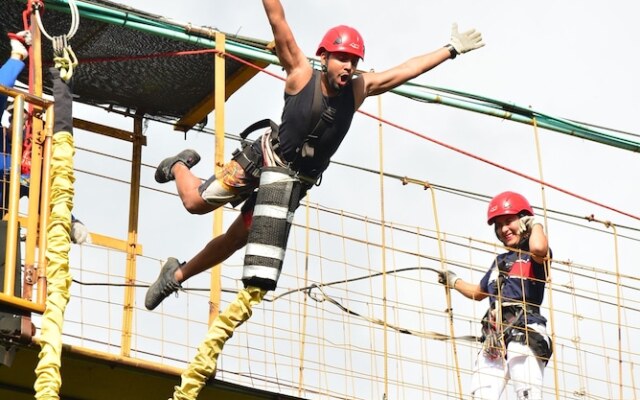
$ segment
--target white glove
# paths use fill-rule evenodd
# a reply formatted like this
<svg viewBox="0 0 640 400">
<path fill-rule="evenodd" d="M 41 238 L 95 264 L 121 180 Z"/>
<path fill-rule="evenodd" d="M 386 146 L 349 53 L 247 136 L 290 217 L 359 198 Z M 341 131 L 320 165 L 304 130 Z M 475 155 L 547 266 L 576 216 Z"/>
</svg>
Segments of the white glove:
<svg viewBox="0 0 640 400">
<path fill-rule="evenodd" d="M 76 244 L 82 244 L 86 242 L 90 237 L 89 232 L 85 225 L 79 220 L 74 220 L 71 225 L 71 229 L 70 233 L 71 241 Z"/>
<path fill-rule="evenodd" d="M 14 34 L 9 34 L 11 49 L 11 54 L 18 56 L 23 60 L 27 58 L 28 54 L 27 47 L 31 45 L 32 40 L 30 31 L 25 30 Z"/>
<path fill-rule="evenodd" d="M 462 54 L 479 48 L 485 45 L 482 41 L 481 33 L 476 31 L 475 29 L 471 29 L 465 32 L 461 33 L 458 31 L 458 27 L 457 23 L 453 23 L 452 27 L 450 44 L 455 50 L 458 54 Z"/>
<path fill-rule="evenodd" d="M 531 232 L 533 226 L 539 224 L 537 225 L 541 225 L 544 229 L 543 221 L 541 218 L 534 216 L 524 216 L 520 218 L 519 223 L 519 229 L 518 234 L 522 234 L 526 232 Z"/>
<path fill-rule="evenodd" d="M 439 271 L 438 274 L 438 280 L 441 284 L 449 286 L 450 288 L 454 288 L 455 284 L 458 279 L 460 279 L 454 272 L 450 271 Z"/>
</svg>

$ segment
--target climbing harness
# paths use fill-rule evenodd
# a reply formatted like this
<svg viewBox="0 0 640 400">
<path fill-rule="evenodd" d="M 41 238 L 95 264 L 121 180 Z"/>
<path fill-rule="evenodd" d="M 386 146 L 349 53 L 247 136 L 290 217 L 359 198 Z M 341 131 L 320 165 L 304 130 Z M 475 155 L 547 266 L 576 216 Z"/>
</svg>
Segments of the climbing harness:
<svg viewBox="0 0 640 400">
<path fill-rule="evenodd" d="M 254 148 L 251 142 L 247 140 L 248 135 L 259 129 L 270 128 L 271 135 L 275 132 L 276 136 L 279 126 L 275 122 L 269 119 L 263 119 L 252 124 L 245 129 L 240 135 L 241 139 L 241 148 L 235 150 L 232 154 L 232 159 L 236 161 L 244 170 L 246 174 L 258 179 L 263 164 L 268 166 L 277 165 L 277 163 L 273 157 L 266 158 L 271 162 L 263 162 L 263 156 Z M 275 148 L 269 145 L 272 154 L 275 154 L 277 147 L 277 143 Z"/>
<path fill-rule="evenodd" d="M 266 290 L 272 290 L 276 288 L 286 251 L 286 246 L 294 213 L 302 197 L 307 189 L 318 182 L 319 177 L 308 177 L 299 173 L 299 157 L 314 157 L 313 145 L 334 121 L 335 109 L 330 107 L 323 111 L 320 71 L 314 71 L 315 83 L 312 110 L 308 131 L 300 147 L 296 149 L 294 160 L 283 160 L 280 156 L 279 126 L 271 120 L 266 119 L 253 123 L 240 134 L 243 149 L 233 152 L 233 158 L 244 169 L 246 174 L 260 179 L 253 215 L 252 227 L 247 242 L 243 276 L 244 286 L 254 286 Z M 271 130 L 262 136 L 259 142 L 249 143 L 246 139 L 251 132 L 267 127 Z M 261 145 L 261 152 L 257 151 L 256 145 Z"/>
<path fill-rule="evenodd" d="M 257 179 L 260 175 L 263 166 L 274 166 L 287 167 L 295 171 L 299 169 L 299 162 L 301 158 L 312 158 L 314 154 L 314 145 L 326 130 L 333 125 L 336 111 L 332 106 L 322 111 L 321 73 L 315 70 L 315 85 L 311 116 L 309 121 L 308 132 L 301 145 L 296 150 L 296 154 L 293 160 L 284 160 L 280 155 L 279 125 L 270 119 L 264 119 L 256 122 L 247 127 L 240 135 L 241 139 L 241 148 L 234 151 L 231 157 L 244 169 L 245 173 Z M 261 149 L 261 155 L 254 146 L 258 145 L 246 139 L 252 132 L 269 127 L 269 132 L 263 135 L 260 143 Z M 321 182 L 321 172 L 310 176 L 297 173 L 296 177 L 309 186 L 315 185 L 319 186 Z"/>
<path fill-rule="evenodd" d="M 521 305 L 508 305 L 502 309 L 503 316 L 507 314 L 507 320 L 511 321 L 503 331 L 505 348 L 512 342 L 520 343 L 529 347 L 535 356 L 539 358 L 546 366 L 552 354 L 551 337 L 547 341 L 543 335 L 528 324 L 528 319 L 533 316 L 540 319 L 546 323 L 546 318 L 540 315 L 538 306 L 527 306 L 526 313 Z"/>
<path fill-rule="evenodd" d="M 509 343 L 513 341 L 529 346 L 533 353 L 546 364 L 552 354 L 551 338 L 546 339 L 542 334 L 534 329 L 530 328 L 529 319 L 533 317 L 545 324 L 546 320 L 540 313 L 539 305 L 516 302 L 503 302 L 499 299 L 487 311 L 481 321 L 483 350 L 487 358 L 494 359 L 505 357 Z M 513 263 L 500 260 L 497 265 L 498 275 L 496 282 L 500 294 L 507 279 Z"/>
</svg>

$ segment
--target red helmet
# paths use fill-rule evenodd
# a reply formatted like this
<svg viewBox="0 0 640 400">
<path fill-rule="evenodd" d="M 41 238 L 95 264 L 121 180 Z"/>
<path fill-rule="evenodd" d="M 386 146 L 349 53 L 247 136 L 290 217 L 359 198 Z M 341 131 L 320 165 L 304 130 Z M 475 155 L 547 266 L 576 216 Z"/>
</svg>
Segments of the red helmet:
<svg viewBox="0 0 640 400">
<path fill-rule="evenodd" d="M 321 55 L 324 51 L 331 52 L 342 52 L 354 55 L 364 60 L 364 50 L 365 52 L 364 42 L 358 31 L 351 27 L 342 25 L 329 29 L 319 44 L 316 54 L 317 56 Z"/>
<path fill-rule="evenodd" d="M 487 222 L 490 226 L 496 217 L 503 215 L 516 215 L 522 213 L 532 216 L 534 215 L 533 210 L 526 198 L 519 194 L 514 192 L 507 191 L 499 194 L 490 201 L 487 214 Z"/>
</svg>

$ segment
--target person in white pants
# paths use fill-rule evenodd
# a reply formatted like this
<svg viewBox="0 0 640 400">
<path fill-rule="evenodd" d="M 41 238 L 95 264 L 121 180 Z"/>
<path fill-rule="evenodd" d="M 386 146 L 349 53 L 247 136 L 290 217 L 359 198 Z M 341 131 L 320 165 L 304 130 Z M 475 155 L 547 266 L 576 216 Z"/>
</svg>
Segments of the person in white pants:
<svg viewBox="0 0 640 400">
<path fill-rule="evenodd" d="M 535 216 L 532 208 L 526 198 L 515 192 L 504 192 L 494 197 L 488 206 L 487 223 L 494 226 L 495 234 L 509 251 L 498 255 L 479 283 L 469 283 L 461 279 L 452 271 L 440 271 L 439 282 L 449 286 L 468 298 L 478 301 L 489 298 L 490 305 L 482 321 L 483 347 L 478 355 L 471 382 L 471 393 L 474 400 L 499 400 L 509 380 L 513 384 L 519 400 L 541 400 L 544 368 L 552 354 L 552 343 L 546 332 L 546 320 L 540 313 L 551 254 L 541 219 Z"/>
</svg>

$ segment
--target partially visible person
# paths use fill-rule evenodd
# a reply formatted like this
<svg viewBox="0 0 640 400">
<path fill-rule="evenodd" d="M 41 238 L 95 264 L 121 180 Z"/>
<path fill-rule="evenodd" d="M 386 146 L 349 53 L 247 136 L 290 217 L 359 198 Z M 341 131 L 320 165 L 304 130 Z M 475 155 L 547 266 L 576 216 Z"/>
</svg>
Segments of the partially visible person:
<svg viewBox="0 0 640 400">
<path fill-rule="evenodd" d="M 527 199 L 518 193 L 508 191 L 499 194 L 490 201 L 487 214 L 487 223 L 493 226 L 495 234 L 507 249 L 505 253 L 499 254 L 479 283 L 466 282 L 451 271 L 440 271 L 439 282 L 448 286 L 470 299 L 477 301 L 489 298 L 489 307 L 482 321 L 483 346 L 478 355 L 471 381 L 471 395 L 474 400 L 499 400 L 509 380 L 514 386 L 518 400 L 541 400 L 544 368 L 552 354 L 552 343 L 546 331 L 546 320 L 540 313 L 540 307 L 543 300 L 549 262 L 551 255 L 542 220 L 536 216 Z"/>
<path fill-rule="evenodd" d="M 13 87 L 19 75 L 25 67 L 25 63 L 24 61 L 28 56 L 28 52 L 27 48 L 31 45 L 31 36 L 29 31 L 23 31 L 16 33 L 9 33 L 8 36 L 10 40 L 11 50 L 10 58 L 0 67 L 0 84 L 9 87 Z M 7 100 L 7 96 L 3 94 L 0 94 L 0 119 L 5 112 Z"/>
<path fill-rule="evenodd" d="M 3 65 L 0 69 L 0 84 L 9 87 L 13 87 L 18 77 L 25 67 L 25 61 L 28 56 L 28 48 L 31 44 L 31 36 L 29 31 L 20 31 L 22 32 L 8 34 L 11 46 L 11 53 L 10 57 Z M 8 113 L 9 117 L 2 127 L 2 147 L 0 157 L 0 203 L 0 217 L 4 217 L 8 210 L 8 200 L 9 192 L 8 188 L 11 165 L 11 113 Z M 90 239 L 89 231 L 83 223 L 72 215 L 71 228 L 71 238 L 74 243 L 78 244 L 82 244 Z M 20 197 L 27 197 L 29 193 L 30 172 L 27 168 L 22 171 L 20 179 Z M 1 121 L 7 107 L 7 96 L 0 93 L 0 119 Z M 53 99 L 58 102 L 61 99 Z"/>
</svg>

